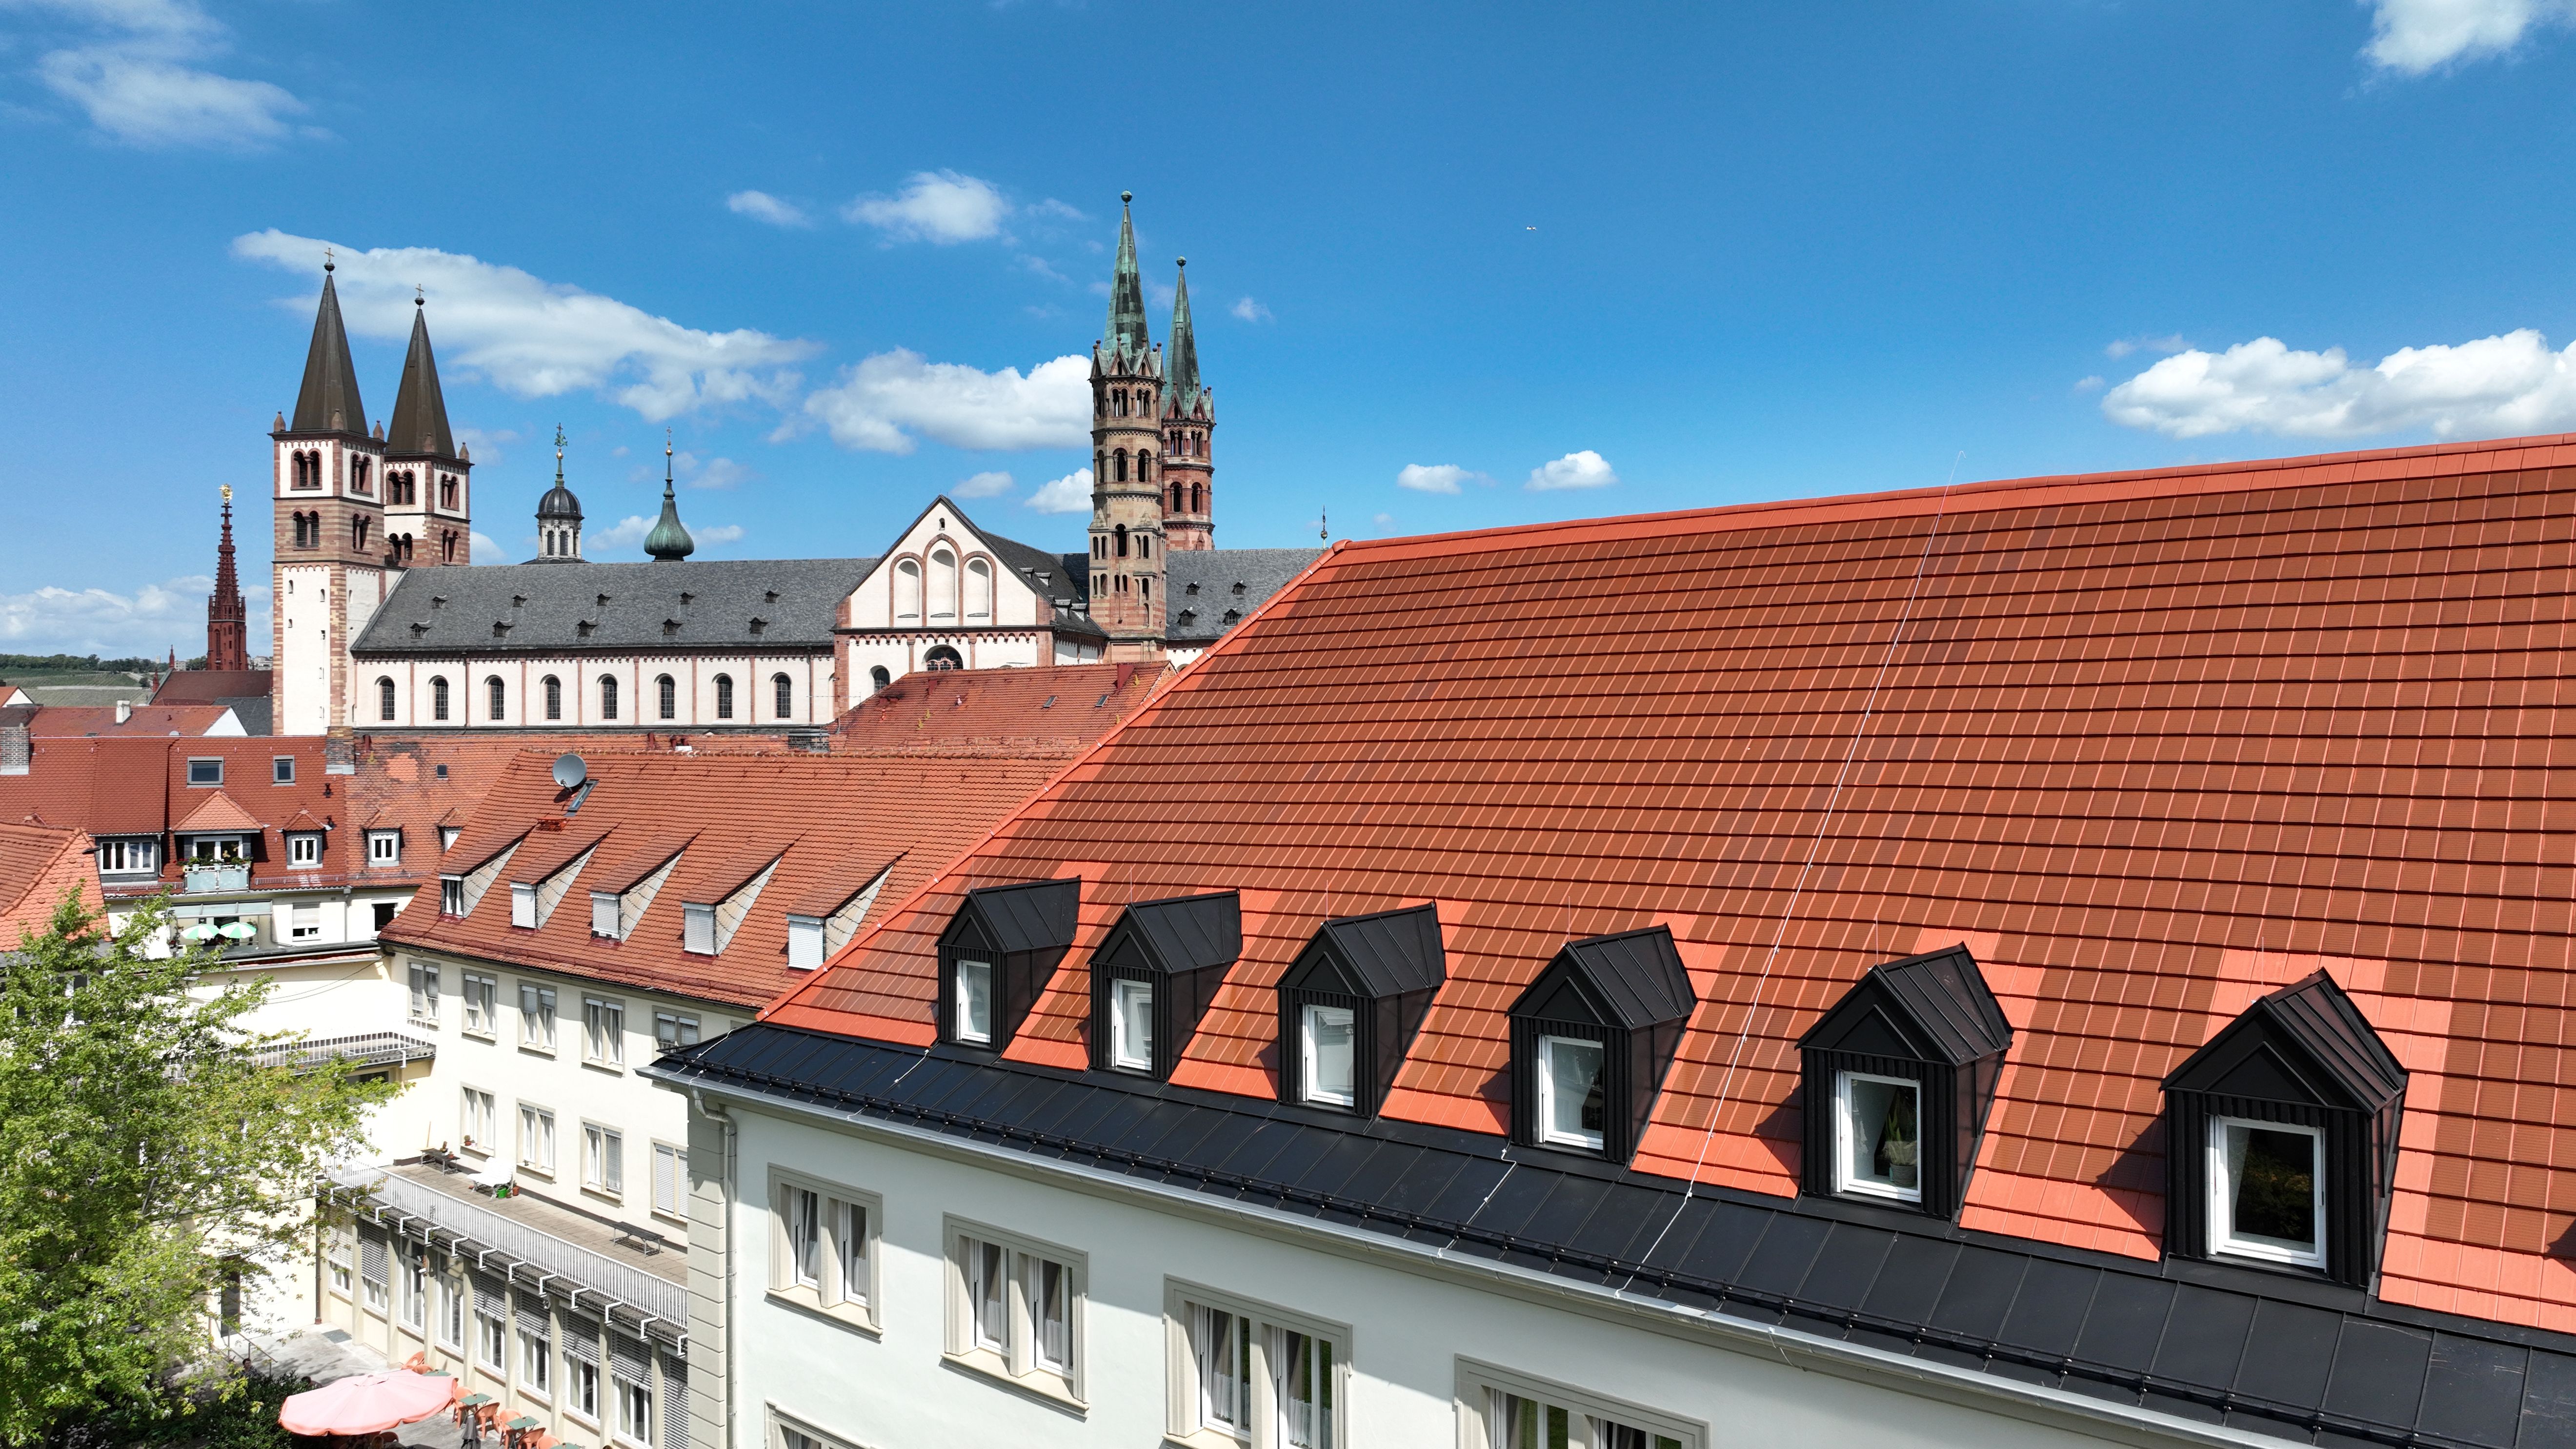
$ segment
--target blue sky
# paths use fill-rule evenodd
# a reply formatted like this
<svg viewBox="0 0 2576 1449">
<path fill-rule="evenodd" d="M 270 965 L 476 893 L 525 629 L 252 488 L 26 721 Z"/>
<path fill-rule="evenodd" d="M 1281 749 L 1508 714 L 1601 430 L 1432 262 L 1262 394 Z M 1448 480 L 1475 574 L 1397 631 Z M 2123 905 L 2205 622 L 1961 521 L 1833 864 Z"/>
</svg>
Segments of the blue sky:
<svg viewBox="0 0 2576 1449">
<path fill-rule="evenodd" d="M 657 500 L 664 429 L 683 456 L 681 507 L 711 558 L 869 553 L 943 488 L 996 532 L 1077 548 L 1086 513 L 1044 508 L 1085 491 L 1080 360 L 1099 331 L 1120 190 L 1131 190 L 1161 336 L 1175 256 L 1187 255 L 1204 372 L 1217 393 L 1218 541 L 1246 547 L 1368 536 L 2002 477 L 2576 429 L 2569 293 L 2576 276 L 2576 0 L 2305 0 L 2270 5 L 2022 0 L 1818 6 L 1178 6 L 1105 3 L 401 8 L 326 0 L 0 0 L 0 518 L 0 651 L 200 649 L 217 483 L 260 492 L 271 416 L 293 405 L 323 243 L 337 247 L 369 412 L 390 412 L 413 283 L 424 285 L 455 424 L 475 441 L 478 529 L 502 558 L 525 558 L 559 423 L 599 557 L 629 557 Z M 245 583 L 265 586 L 265 508 L 244 540 Z"/>
</svg>

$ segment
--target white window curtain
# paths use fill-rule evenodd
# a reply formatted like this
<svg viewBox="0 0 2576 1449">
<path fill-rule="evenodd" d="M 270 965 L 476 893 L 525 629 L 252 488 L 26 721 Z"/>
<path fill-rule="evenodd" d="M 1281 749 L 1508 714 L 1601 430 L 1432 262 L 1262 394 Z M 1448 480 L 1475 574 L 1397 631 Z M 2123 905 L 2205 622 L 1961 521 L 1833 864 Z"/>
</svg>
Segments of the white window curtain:
<svg viewBox="0 0 2576 1449">
<path fill-rule="evenodd" d="M 1265 1349 L 1278 1416 L 1275 1442 L 1290 1449 L 1332 1449 L 1333 1359 L 1331 1342 L 1273 1325 L 1265 1328 Z"/>
<path fill-rule="evenodd" d="M 997 1244 L 969 1240 L 967 1247 L 973 1346 L 1008 1353 L 1008 1285 L 1005 1250 Z"/>
<path fill-rule="evenodd" d="M 867 1301 L 870 1278 L 867 1262 L 867 1208 L 864 1204 L 842 1202 L 837 1204 L 835 1235 L 837 1240 L 838 1296 L 841 1302 L 864 1305 Z"/>
<path fill-rule="evenodd" d="M 1070 1333 L 1069 1275 L 1064 1265 L 1052 1260 L 1036 1259 L 1031 1277 L 1031 1316 L 1036 1328 L 1036 1358 L 1041 1365 L 1059 1372 L 1071 1372 Z"/>
<path fill-rule="evenodd" d="M 1197 1411 L 1199 1426 L 1245 1437 L 1250 1431 L 1250 1371 L 1248 1322 L 1231 1313 L 1195 1304 L 1190 1305 L 1190 1338 L 1197 1378 Z"/>
</svg>

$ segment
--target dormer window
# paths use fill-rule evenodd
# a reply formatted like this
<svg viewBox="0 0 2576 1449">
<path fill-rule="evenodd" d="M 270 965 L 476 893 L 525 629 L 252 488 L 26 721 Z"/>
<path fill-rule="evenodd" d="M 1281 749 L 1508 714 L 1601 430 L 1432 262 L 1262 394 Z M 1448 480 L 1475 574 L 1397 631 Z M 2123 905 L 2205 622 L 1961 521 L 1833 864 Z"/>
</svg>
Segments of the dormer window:
<svg viewBox="0 0 2576 1449">
<path fill-rule="evenodd" d="M 818 893 L 792 905 L 785 918 L 788 930 L 788 967 L 798 970 L 818 970 L 831 955 L 844 947 L 855 934 L 892 870 L 888 865 L 857 890 L 841 897 Z"/>
<path fill-rule="evenodd" d="M 1280 1101 L 1374 1117 L 1445 975 L 1445 956 L 1435 908 L 1426 905 L 1326 921 L 1279 981 Z"/>
<path fill-rule="evenodd" d="M 761 892 L 783 858 L 783 854 L 738 863 L 717 878 L 709 901 L 683 901 L 683 949 L 689 953 L 712 956 L 722 954 L 751 910 Z"/>
<path fill-rule="evenodd" d="M 2321 970 L 2258 1000 L 2165 1079 L 2167 1254 L 2310 1273 L 2365 1289 L 2376 1276 L 2393 1183 L 2407 1074 L 2353 1001 Z"/>
<path fill-rule="evenodd" d="M 968 893 L 939 941 L 941 989 L 937 1005 L 940 1038 L 949 1043 L 998 1052 L 1006 1047 L 1073 941 L 1078 922 L 1080 879 L 1070 878 L 981 888 Z"/>
<path fill-rule="evenodd" d="M 1964 945 L 1874 966 L 1799 1039 L 1806 1118 L 1803 1177 L 1805 1192 L 1896 1205 L 1946 1220 L 1957 1216 L 2013 1031 Z"/>
<path fill-rule="evenodd" d="M 1519 1143 L 1598 1155 L 1623 1164 L 1632 1156 L 1697 997 L 1668 928 L 1657 927 L 1569 942 L 1510 1007 L 1512 1056 L 1512 1136 Z"/>
<path fill-rule="evenodd" d="M 293 832 L 286 835 L 289 867 L 299 869 L 318 869 L 322 862 L 324 835 L 319 832 Z"/>
<path fill-rule="evenodd" d="M 1234 892 L 1142 902 L 1130 906 L 1091 956 L 1093 1068 L 1168 1078 L 1241 948 L 1240 904 Z"/>
</svg>

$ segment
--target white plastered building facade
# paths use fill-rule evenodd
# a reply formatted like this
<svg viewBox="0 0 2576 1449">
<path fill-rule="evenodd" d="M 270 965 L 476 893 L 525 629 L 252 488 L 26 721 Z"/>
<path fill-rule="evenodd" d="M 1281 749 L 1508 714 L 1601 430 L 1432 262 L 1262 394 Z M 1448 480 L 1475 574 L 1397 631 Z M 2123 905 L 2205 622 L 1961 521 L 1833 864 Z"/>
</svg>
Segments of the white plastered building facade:
<svg viewBox="0 0 2576 1449">
<path fill-rule="evenodd" d="M 894 679 L 924 669 L 1022 667 L 1097 661 L 1106 642 L 1077 604 L 1083 595 L 1079 556 L 1054 555 L 981 531 L 948 499 L 941 497 L 910 524 L 847 597 L 840 620 L 840 672 L 850 683 L 849 702 L 855 702 Z"/>
</svg>

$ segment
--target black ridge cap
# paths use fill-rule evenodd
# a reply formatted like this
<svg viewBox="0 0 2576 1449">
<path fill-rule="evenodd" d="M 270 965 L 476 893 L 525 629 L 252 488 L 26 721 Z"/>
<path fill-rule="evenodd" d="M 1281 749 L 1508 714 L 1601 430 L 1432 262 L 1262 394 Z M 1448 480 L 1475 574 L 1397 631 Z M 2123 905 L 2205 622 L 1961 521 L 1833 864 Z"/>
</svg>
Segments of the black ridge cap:
<svg viewBox="0 0 2576 1449">
<path fill-rule="evenodd" d="M 873 1042 L 766 1022 L 662 1056 L 642 1072 L 681 1091 L 700 1081 L 850 1116 L 875 1118 L 1199 1193 L 1214 1201 L 1256 1205 L 1641 1295 L 1791 1327 L 1809 1336 L 1894 1351 L 2123 1405 L 2170 1403 L 2247 1428 L 2401 1447 L 2473 1442 L 2423 1418 L 2433 1407 L 2474 1403 L 2460 1396 L 2418 1395 L 2414 1424 L 2368 1423 L 2314 1404 L 2283 1403 L 2239 1389 L 2237 1360 L 2184 1380 L 2135 1367 L 2135 1350 L 2115 1354 L 2127 1363 L 2098 1362 L 2063 1346 L 2006 1343 L 1999 1330 L 2053 1314 L 2074 1325 L 2063 1342 L 2081 1345 L 2092 1303 L 2123 1300 L 2098 1290 L 2109 1276 L 2199 1284 L 2176 1294 L 2162 1338 L 2188 1340 L 2200 1315 L 2320 1314 L 2344 1324 L 2384 1323 L 2433 1330 L 2458 1353 L 2476 1342 L 2513 1345 L 2528 1357 L 2520 1449 L 2576 1442 L 2576 1420 L 2560 1416 L 2547 1386 L 2576 1380 L 2576 1336 L 2407 1307 L 2254 1269 L 2137 1259 L 1988 1233 L 1861 1205 L 1686 1184 L 1582 1158 L 1518 1149 L 1496 1136 L 1418 1123 L 1355 1119 L 1264 1099 Z M 1341 1197 L 1266 1166 L 1291 1161 L 1344 1178 L 1349 1159 L 1328 1149 L 1354 1135 L 1423 1149 L 1423 1171 L 1445 1157 L 1450 1179 L 1475 1162 L 1506 1166 L 1506 1179 L 1536 1172 L 1618 1183 L 1643 1220 L 1664 1214 L 1675 1228 L 1696 1198 L 1743 1220 L 1751 1259 L 1735 1251 L 1728 1281 L 1700 1276 L 1663 1252 L 1664 1266 L 1606 1256 L 1482 1220 L 1493 1191 L 1438 1217 L 1376 1201 Z M 1867 1285 L 1837 1282 L 1830 1304 L 1748 1284 L 1771 1242 L 1813 1244 L 1827 1223 L 1775 1235 L 1762 1226 L 1823 1217 L 1893 1234 L 1896 1246 L 1926 1238 L 1960 1243 L 1979 1263 L 1980 1280 L 1955 1261 L 1926 1311 L 1894 1319 L 1840 1304 L 1873 1300 Z M 968 1117 L 915 1099 L 903 1089 L 919 1079 L 934 1098 L 948 1096 L 958 1071 L 1053 1079 L 1092 1109 L 1063 1116 L 1059 1093 L 1044 1094 L 1070 1132 Z M 1165 1159 L 1116 1145 L 1154 1116 L 1153 1141 L 1208 1140 L 1177 1125 L 1175 1109 L 1253 1125 L 1231 1139 L 1270 1138 L 1241 1170 Z M 821 1087 L 807 1071 L 837 1060 L 841 1079 L 859 1071 L 885 1083 L 875 1094 Z M 2344 1343 L 2372 1343 L 2371 1334 L 2336 1332 L 2320 1384 L 2332 1381 Z M 1963 1318 L 1940 1307 L 1961 1291 L 1994 1303 Z M 2034 1294 L 2085 1297 L 2085 1305 L 2022 1300 Z M 908 1063 L 902 1071 L 866 1070 L 867 1059 Z M 1629 1239 L 1642 1247 L 1662 1235 L 1641 1230 Z"/>
</svg>

